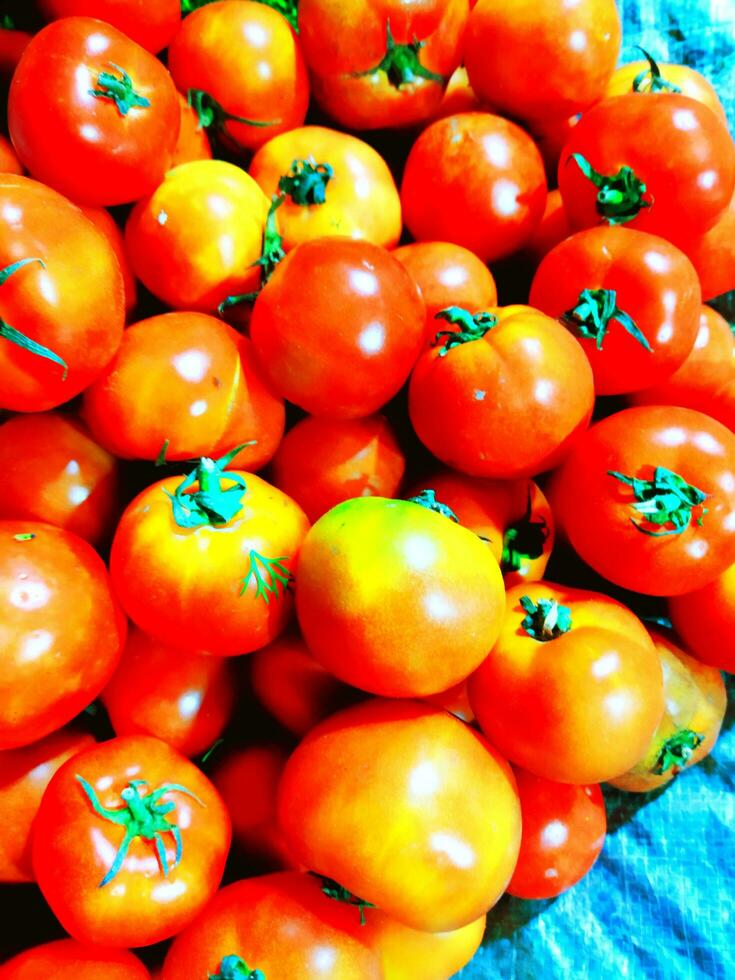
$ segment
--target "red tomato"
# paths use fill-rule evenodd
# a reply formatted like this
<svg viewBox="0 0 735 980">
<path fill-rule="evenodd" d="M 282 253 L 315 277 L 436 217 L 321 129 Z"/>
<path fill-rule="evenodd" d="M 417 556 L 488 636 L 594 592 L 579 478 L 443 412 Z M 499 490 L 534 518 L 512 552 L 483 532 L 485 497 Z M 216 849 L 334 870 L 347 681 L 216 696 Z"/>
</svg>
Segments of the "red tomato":
<svg viewBox="0 0 735 980">
<path fill-rule="evenodd" d="M 3 655 L 0 664 L 0 750 L 29 744 L 61 727 L 83 709 L 100 693 L 118 662 L 125 636 L 125 622 L 112 595 L 106 568 L 89 544 L 67 531 L 38 522 L 2 520 L 0 524 L 0 633 Z"/>
<path fill-rule="evenodd" d="M 557 465 L 589 423 L 594 401 L 592 372 L 581 347 L 562 326 L 539 311 L 524 307 L 513 307 L 471 315 L 466 309 L 451 307 L 444 318 L 435 320 L 438 327 L 449 327 L 431 349 L 422 354 L 412 374 L 409 391 L 409 412 L 417 436 L 438 459 L 468 475 L 508 479 L 540 473 Z"/>
<path fill-rule="evenodd" d="M 684 641 L 689 651 L 703 663 L 735 674 L 735 564 L 732 564 L 713 580 L 700 588 L 682 595 L 672 596 L 669 600 L 669 611 L 675 628 Z"/>
<path fill-rule="evenodd" d="M 555 897 L 570 888 L 589 872 L 601 852 L 606 837 L 606 814 L 604 801 L 599 785 L 573 785 L 550 781 L 515 767 L 514 772 L 520 798 L 523 828 L 518 862 L 508 887 L 509 894 L 522 899 L 545 899 Z"/>
<path fill-rule="evenodd" d="M 713 226 L 704 235 L 691 237 L 689 240 L 681 242 L 680 247 L 686 252 L 696 269 L 700 280 L 703 298 L 709 300 L 735 288 L 735 193 L 728 206 Z"/>
<path fill-rule="evenodd" d="M 111 535 L 118 509 L 119 487 L 119 468 L 116 460 L 89 437 L 86 431 L 74 417 L 55 413 L 34 413 L 13 417 L 0 426 L 0 456 L 3 460 L 3 492 L 0 498 L 0 518 L 42 521 L 59 526 L 97 545 Z"/>
<path fill-rule="evenodd" d="M 597 394 L 607 395 L 639 390 L 665 380 L 686 361 L 697 337 L 701 304 L 701 293 L 696 272 L 684 253 L 662 238 L 622 228 L 605 226 L 576 233 L 559 244 L 542 260 L 531 285 L 530 303 L 562 321 L 580 341 L 592 366 Z"/>
<path fill-rule="evenodd" d="M 113 27 L 90 17 L 68 17 L 47 26 L 29 44 L 13 77 L 8 104 L 9 131 L 18 156 L 34 177 L 80 203 L 106 206 L 127 203 L 151 192 L 161 181 L 171 162 L 180 126 L 175 87 L 166 69 L 156 58 Z"/>
<path fill-rule="evenodd" d="M 727 125 L 727 115 L 714 87 L 701 73 L 685 64 L 658 63 L 649 54 L 646 59 L 625 64 L 617 68 L 610 79 L 605 94 L 606 98 L 633 92 L 646 93 L 677 92 L 706 105 L 720 117 L 723 123 Z"/>
<path fill-rule="evenodd" d="M 138 958 L 126 950 L 110 949 L 85 945 L 69 938 L 37 946 L 18 955 L 0 968 L 0 980 L 47 980 L 50 976 L 57 980 L 98 980 L 102 977 L 106 980 L 150 980 L 150 974 Z"/>
<path fill-rule="evenodd" d="M 101 696 L 116 735 L 151 735 L 166 742 L 183 755 L 195 756 L 209 748 L 221 734 L 233 711 L 236 695 L 232 664 L 228 661 L 202 653 L 192 653 L 174 648 L 150 637 L 137 628 L 132 628 L 117 669 L 103 691 Z"/>
<path fill-rule="evenodd" d="M 141 46 L 155 54 L 167 47 L 177 30 L 181 19 L 181 9 L 179 0 L 38 0 L 41 11 L 48 20 L 74 16 L 93 17 L 110 24 Z"/>
<path fill-rule="evenodd" d="M 572 229 L 591 227 L 605 220 L 613 224 L 628 223 L 637 230 L 656 234 L 675 242 L 684 241 L 711 228 L 723 214 L 735 188 L 735 145 L 723 123 L 710 108 L 683 95 L 663 93 L 649 98 L 633 93 L 603 100 L 587 112 L 575 127 L 559 161 L 559 186 Z M 586 175 L 587 164 L 594 170 Z"/>
<path fill-rule="evenodd" d="M 18 411 L 43 411 L 71 399 L 91 383 L 111 359 L 120 342 L 124 324 L 123 284 L 115 254 L 106 240 L 74 206 L 51 189 L 29 179 L 13 175 L 1 175 L 0 188 L 0 407 Z"/>
<path fill-rule="evenodd" d="M 549 191 L 545 210 L 541 220 L 533 234 L 524 247 L 523 252 L 529 256 L 535 267 L 557 245 L 566 239 L 571 233 L 559 189 Z"/>
<path fill-rule="evenodd" d="M 309 733 L 287 762 L 279 790 L 279 820 L 294 853 L 305 865 L 334 879 L 362 900 L 373 903 L 405 925 L 430 933 L 462 928 L 486 912 L 500 898 L 515 865 L 520 838 L 520 810 L 512 773 L 503 759 L 473 731 L 450 714 L 418 702 L 373 700 L 338 713 Z"/>
<path fill-rule="evenodd" d="M 34 879 L 31 861 L 31 830 L 44 792 L 51 778 L 59 767 L 78 752 L 95 742 L 92 736 L 78 729 L 69 727 L 61 729 L 38 741 L 20 748 L 0 751 L 0 803 L 6 816 L 0 832 L 0 882 L 28 882 Z M 0 978 L 5 976 L 0 968 Z"/>
<path fill-rule="evenodd" d="M 207 131 L 200 123 L 196 111 L 179 92 L 178 97 L 180 112 L 180 131 L 172 162 L 172 168 L 182 164 L 202 160 L 211 160 L 213 155 Z"/>
<path fill-rule="evenodd" d="M 24 51 L 32 39 L 33 35 L 27 32 L 13 29 L 0 28 L 0 78 L 11 78 Z"/>
<path fill-rule="evenodd" d="M 616 413 L 593 426 L 580 440 L 554 479 L 555 514 L 578 555 L 600 574 L 622 587 L 653 595 L 678 595 L 702 587 L 722 573 L 735 559 L 735 435 L 704 414 L 686 408 L 642 406 Z"/>
<path fill-rule="evenodd" d="M 258 477 L 241 471 L 222 471 L 229 461 L 227 457 L 217 463 L 207 458 L 182 482 L 178 476 L 156 482 L 138 495 L 123 514 L 111 547 L 110 570 L 116 593 L 134 623 L 163 643 L 193 651 L 205 650 L 220 656 L 243 654 L 268 644 L 287 627 L 294 604 L 288 587 L 297 568 L 299 550 L 309 525 L 306 517 L 294 501 Z"/>
<path fill-rule="evenodd" d="M 44 795 L 34 826 L 33 867 L 41 891 L 64 928 L 78 941 L 119 947 L 148 945 L 170 937 L 186 926 L 215 894 L 220 881 L 230 842 L 230 819 L 220 796 L 201 770 L 162 741 L 144 736 L 129 736 L 111 740 L 79 752 L 55 773 Z"/>
<path fill-rule="evenodd" d="M 662 670 L 659 657 L 647 632 L 634 614 L 613 600 L 596 593 L 539 582 L 516 585 L 507 593 L 506 616 L 497 644 L 469 682 L 470 701 L 481 728 L 499 750 L 514 763 L 546 779 L 579 784 L 603 781 L 623 773 L 641 757 L 664 711 Z"/>
<path fill-rule="evenodd" d="M 298 246 L 280 263 L 255 303 L 249 332 L 265 374 L 277 392 L 312 414 L 332 419 L 358 419 L 375 412 L 399 391 L 409 374 L 420 349 L 424 330 L 424 307 L 416 285 L 400 263 L 385 250 L 370 243 L 324 237 Z"/>
<path fill-rule="evenodd" d="M 202 125 L 218 130 L 224 139 L 238 150 L 254 150 L 277 134 L 303 125 L 309 99 L 308 73 L 293 30 L 282 15 L 265 4 L 241 0 L 222 0 L 197 9 L 184 20 L 169 49 L 168 64 L 175 83 L 197 108 Z"/>
<path fill-rule="evenodd" d="M 542 159 L 531 137 L 515 124 L 498 116 L 483 112 L 469 112 L 438 120 L 423 131 L 407 157 L 401 189 L 404 223 L 418 241 L 448 241 L 467 247 L 484 262 L 493 261 L 517 251 L 531 237 L 543 214 L 547 191 Z"/>
<path fill-rule="evenodd" d="M 258 469 L 271 459 L 282 438 L 285 421 L 284 405 L 263 380 L 250 341 L 219 320 L 204 314 L 179 312 L 160 315 L 134 324 L 125 331 L 120 349 L 104 373 L 85 393 L 84 416 L 99 442 L 120 457 L 156 460 L 165 443 L 166 460 L 183 460 L 205 455 L 220 456 L 235 446 L 254 441 L 235 457 L 240 468 Z"/>
<path fill-rule="evenodd" d="M 0 134 L 0 173 L 9 173 L 17 175 L 22 175 L 24 170 L 9 140 Z"/>
<path fill-rule="evenodd" d="M 544 4 L 531 0 L 513 0 L 509 3 L 498 3 L 493 0 L 479 0 L 470 17 L 465 42 L 465 61 L 470 81 L 478 96 L 506 115 L 522 119 L 545 120 L 566 117 L 585 109 L 601 97 L 617 63 L 621 42 L 621 23 L 615 0 L 545 0 Z"/>
<path fill-rule="evenodd" d="M 85 215 L 107 239 L 117 259 L 123 280 L 126 313 L 130 314 L 137 304 L 137 283 L 125 250 L 124 238 L 122 232 L 108 211 L 103 208 L 79 205 Z"/>
<path fill-rule="evenodd" d="M 311 521 L 315 521 L 335 505 L 350 498 L 369 496 L 393 497 L 397 495 L 405 469 L 405 457 L 387 420 L 381 414 L 359 419 L 335 420 L 307 417 L 296 424 L 285 436 L 273 460 L 271 468 L 273 483 L 290 496 L 301 506 Z"/>
</svg>

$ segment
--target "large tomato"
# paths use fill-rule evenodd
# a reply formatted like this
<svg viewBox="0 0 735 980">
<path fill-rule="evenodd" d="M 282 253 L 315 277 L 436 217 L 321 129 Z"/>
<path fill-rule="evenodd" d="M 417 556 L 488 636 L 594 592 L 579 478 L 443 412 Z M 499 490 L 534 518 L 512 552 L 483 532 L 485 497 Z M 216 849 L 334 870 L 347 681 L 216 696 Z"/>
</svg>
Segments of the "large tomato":
<svg viewBox="0 0 735 980">
<path fill-rule="evenodd" d="M 0 750 L 26 745 L 58 729 L 82 710 L 98 695 L 116 667 L 125 637 L 125 622 L 114 599 L 105 566 L 89 544 L 70 532 L 38 522 L 1 520 L 0 533 Z"/>
<path fill-rule="evenodd" d="M 514 763 L 546 779 L 577 784 L 599 782 L 622 774 L 642 756 L 665 710 L 660 658 L 645 628 L 633 613 L 613 600 L 596 593 L 539 582 L 514 586 L 507 594 L 507 612 L 498 642 L 469 682 L 470 701 L 481 728 L 501 752 Z"/>
<path fill-rule="evenodd" d="M 57 771 L 46 789 L 33 830 L 33 868 L 41 891 L 64 928 L 81 942 L 120 947 L 148 945 L 170 937 L 187 925 L 213 896 L 220 882 L 230 842 L 230 820 L 226 809 L 214 786 L 198 768 L 164 742 L 145 736 L 119 737 L 79 752 Z"/>
<path fill-rule="evenodd" d="M 371 902 L 409 927 L 430 932 L 449 931 L 469 924 L 493 906 L 504 890 L 515 866 L 520 839 L 520 808 L 510 767 L 479 735 L 450 714 L 419 702 L 374 700 L 336 714 L 309 733 L 286 764 L 279 791 L 279 820 L 294 853 L 306 866 L 332 878 L 362 900 Z"/>
<path fill-rule="evenodd" d="M 115 255 L 105 238 L 81 212 L 57 193 L 35 181 L 16 175 L 0 175 L 0 407 L 18 411 L 40 411 L 57 406 L 78 394 L 98 376 L 114 354 L 120 342 L 124 324 L 123 282 Z"/>
<path fill-rule="evenodd" d="M 687 649 L 703 663 L 735 674 L 735 564 L 732 564 L 711 582 L 691 592 L 671 597 L 669 601 L 669 609 L 672 621 L 677 631 L 685 642 Z"/>
<path fill-rule="evenodd" d="M 112 25 L 135 42 L 154 54 L 167 47 L 178 29 L 181 18 L 181 0 L 39 0 L 38 4 L 43 15 L 49 20 L 75 16 L 93 17 Z"/>
<path fill-rule="evenodd" d="M 15 957 L 0 968 L 0 980 L 45 980 L 52 977 L 56 980 L 110 980 L 150 980 L 150 974 L 141 962 L 130 951 L 89 946 L 70 939 L 62 939 L 31 948 Z"/>
<path fill-rule="evenodd" d="M 20 159 L 34 177 L 80 203 L 108 206 L 134 201 L 155 189 L 170 165 L 179 130 L 180 118 L 175 87 L 165 67 L 152 55 L 112 26 L 90 17 L 66 17 L 47 26 L 29 44 L 12 79 L 8 105 L 8 129 Z"/>
<path fill-rule="evenodd" d="M 585 433 L 554 478 L 553 497 L 556 516 L 577 553 L 599 573 L 622 587 L 654 595 L 676 595 L 697 589 L 714 579 L 735 561 L 735 435 L 710 417 L 690 409 L 664 406 L 640 406 L 610 415 Z"/>
<path fill-rule="evenodd" d="M 727 115 L 714 87 L 699 71 L 685 64 L 669 63 L 657 63 L 650 55 L 646 54 L 646 60 L 640 60 L 624 64 L 616 69 L 608 83 L 605 96 L 610 97 L 633 92 L 652 94 L 664 92 L 676 92 L 703 103 L 713 110 L 727 126 Z"/>
</svg>

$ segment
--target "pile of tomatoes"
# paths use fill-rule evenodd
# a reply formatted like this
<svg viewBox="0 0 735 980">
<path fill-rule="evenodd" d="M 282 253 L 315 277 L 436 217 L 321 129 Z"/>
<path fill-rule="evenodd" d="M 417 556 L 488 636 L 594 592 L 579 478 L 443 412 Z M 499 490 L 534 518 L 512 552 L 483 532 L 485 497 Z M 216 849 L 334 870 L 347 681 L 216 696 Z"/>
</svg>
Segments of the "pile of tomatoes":
<svg viewBox="0 0 735 980">
<path fill-rule="evenodd" d="M 662 786 L 713 750 L 727 708 L 722 671 L 735 671 L 735 346 L 729 324 L 706 301 L 735 287 L 735 147 L 716 91 L 693 69 L 643 60 L 616 69 L 622 39 L 615 0 L 421 0 L 216 0 L 42 0 L 22 6 L 29 32 L 2 21 L 0 67 L 7 93 L 7 131 L 0 148 L 0 883 L 34 882 L 67 938 L 32 947 L 0 967 L 1 980 L 297 980 L 447 980 L 474 956 L 489 912 L 504 893 L 531 900 L 557 896 L 589 872 L 605 842 L 604 782 L 637 794 Z"/>
</svg>

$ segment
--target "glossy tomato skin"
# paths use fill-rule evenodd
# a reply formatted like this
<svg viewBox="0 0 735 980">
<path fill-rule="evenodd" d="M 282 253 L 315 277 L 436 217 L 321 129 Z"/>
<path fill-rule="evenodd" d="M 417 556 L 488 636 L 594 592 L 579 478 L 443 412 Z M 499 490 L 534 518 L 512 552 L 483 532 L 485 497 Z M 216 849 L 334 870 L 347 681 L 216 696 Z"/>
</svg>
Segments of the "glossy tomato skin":
<svg viewBox="0 0 735 980">
<path fill-rule="evenodd" d="M 669 612 L 676 631 L 683 638 L 687 649 L 703 663 L 731 673 L 735 673 L 735 563 L 726 569 L 716 578 L 700 588 L 688 593 L 671 597 L 669 601 Z"/>
<path fill-rule="evenodd" d="M 179 0 L 40 0 L 39 6 L 43 15 L 49 20 L 75 16 L 93 17 L 108 23 L 153 54 L 167 47 L 178 29 L 181 19 L 181 9 Z"/>
<path fill-rule="evenodd" d="M 622 605 L 600 594 L 539 582 L 514 586 L 506 595 L 506 617 L 497 644 L 469 682 L 470 701 L 481 728 L 496 747 L 515 764 L 549 780 L 579 784 L 601 782 L 623 773 L 641 756 L 664 712 L 662 668 L 654 645 L 640 621 Z M 519 600 L 526 595 L 536 604 L 541 600 L 555 601 L 571 611 L 571 628 L 562 634 L 539 640 L 521 625 L 527 615 Z"/>
<path fill-rule="evenodd" d="M 0 676 L 0 749 L 16 748 L 42 738 L 68 722 L 97 696 L 117 665 L 125 637 L 126 623 L 112 594 L 106 568 L 89 544 L 70 532 L 38 522 L 4 520 L 0 522 L 0 570 L 2 669 Z"/>
<path fill-rule="evenodd" d="M 224 957 L 238 955 L 250 970 L 260 969 L 269 980 L 287 980 L 318 975 L 326 980 L 383 980 L 379 956 L 370 949 L 361 929 L 359 909 L 326 896 L 318 878 L 295 872 L 284 872 L 238 881 L 222 889 L 199 919 L 175 940 L 164 963 L 163 980 L 184 980 L 216 974 Z"/>
<path fill-rule="evenodd" d="M 411 929 L 378 909 L 366 910 L 364 931 L 366 939 L 381 956 L 384 980 L 435 980 L 452 977 L 470 961 L 480 945 L 485 929 L 485 915 L 456 930 L 434 933 Z"/>
<path fill-rule="evenodd" d="M 395 246 L 402 232 L 400 198 L 392 175 L 386 163 L 373 147 L 354 136 L 321 126 L 305 126 L 274 137 L 258 149 L 249 165 L 249 172 L 269 198 L 280 193 L 279 180 L 289 174 L 294 161 L 304 161 L 331 168 L 332 173 L 326 184 L 323 203 L 299 203 L 290 192 L 278 210 L 279 229 L 283 237 L 283 248 L 287 252 L 302 242 L 325 236 L 340 236 L 369 241 L 386 248 Z"/>
<path fill-rule="evenodd" d="M 63 927 L 78 941 L 119 947 L 149 945 L 176 934 L 189 923 L 212 897 L 220 881 L 230 842 L 230 818 L 214 786 L 195 765 L 160 740 L 145 735 L 116 738 L 78 753 L 58 770 L 46 790 L 34 827 L 33 868 L 40 888 Z M 184 786 L 194 797 L 174 788 L 161 795 L 163 805 L 172 801 L 175 805 L 165 816 L 165 821 L 181 828 L 182 852 L 178 862 L 173 834 L 165 830 L 161 834 L 169 872 L 165 876 L 154 843 L 135 836 L 117 873 L 104 886 L 100 883 L 111 869 L 126 829 L 95 811 L 78 776 L 86 780 L 104 809 L 126 809 L 121 793 L 134 780 L 144 781 L 139 787 L 141 798 L 166 785 Z"/>
<path fill-rule="evenodd" d="M 68 372 L 59 364 L 25 350 L 4 338 L 0 339 L 0 407 L 16 411 L 43 411 L 57 406 L 77 395 L 99 375 L 119 345 L 124 325 L 123 281 L 113 250 L 103 236 L 76 207 L 51 189 L 22 176 L 0 175 L 0 269 L 24 258 L 38 258 L 45 264 L 30 263 L 14 272 L 0 287 L 0 315 L 11 327 L 52 351 L 68 365 Z"/>
<path fill-rule="evenodd" d="M 532 283 L 529 302 L 551 316 L 562 319 L 583 347 L 592 367 L 597 394 L 607 395 L 639 390 L 664 380 L 682 365 L 691 351 L 697 336 L 701 306 L 701 292 L 696 272 L 684 253 L 664 239 L 625 228 L 604 226 L 575 233 L 560 243 L 542 260 Z M 611 318 L 601 340 L 583 334 L 587 329 L 564 316 L 578 308 L 585 290 L 614 290 L 615 306 L 633 320 L 651 349 L 625 329 L 620 319 Z"/>
<path fill-rule="evenodd" d="M 270 460 L 280 442 L 285 424 L 284 402 L 272 392 L 263 379 L 250 341 L 217 318 L 199 313 L 174 312 L 139 321 L 126 330 L 116 356 L 99 379 L 84 393 L 84 417 L 100 443 L 120 457 L 155 460 L 167 442 L 165 454 L 168 461 L 191 459 L 205 455 L 217 458 L 252 439 L 256 442 L 235 456 L 237 466 L 258 469 Z"/>
<path fill-rule="evenodd" d="M 683 95 L 700 102 L 712 109 L 727 126 L 727 115 L 714 87 L 701 73 L 687 65 L 661 62 L 658 66 L 663 82 L 677 87 Z M 653 78 L 649 62 L 645 59 L 625 64 L 617 68 L 608 82 L 605 97 L 611 97 L 637 91 L 633 83 L 642 75 L 637 90 L 642 95 L 659 94 L 652 86 Z"/>
<path fill-rule="evenodd" d="M 432 932 L 455 930 L 477 919 L 500 898 L 515 865 L 520 837 L 520 811 L 511 768 L 482 738 L 449 713 L 417 702 L 377 700 L 343 710 L 318 726 L 303 741 L 288 761 L 279 788 L 279 820 L 294 854 L 309 867 L 340 882 L 345 888 L 412 928 Z"/>
<path fill-rule="evenodd" d="M 570 888 L 588 873 L 600 854 L 605 840 L 607 823 L 604 800 L 599 785 L 575 785 L 553 782 L 516 767 L 514 771 L 521 805 L 523 828 L 518 862 L 508 887 L 509 894 L 522 899 L 545 899 L 555 897 Z"/>
<path fill-rule="evenodd" d="M 236 695 L 232 665 L 228 660 L 208 655 L 204 652 L 191 653 L 163 644 L 134 627 L 129 632 L 119 665 L 101 696 L 116 735 L 150 735 L 162 740 L 184 755 L 192 757 L 206 751 L 221 734 L 233 711 Z"/>
<path fill-rule="evenodd" d="M 543 161 L 531 137 L 514 123 L 486 112 L 468 112 L 435 121 L 422 132 L 408 155 L 401 187 L 401 197 L 405 224 L 417 241 L 448 241 L 468 248 L 484 262 L 490 262 L 509 255 L 521 248 L 530 237 L 543 214 L 547 191 Z"/>
<path fill-rule="evenodd" d="M 300 547 L 309 525 L 306 516 L 290 498 L 255 475 L 234 470 L 248 485 L 240 512 L 225 525 L 182 528 L 175 521 L 168 493 L 174 494 L 182 479 L 173 476 L 149 486 L 131 503 L 121 518 L 111 549 L 110 570 L 116 593 L 135 624 L 160 641 L 191 651 L 205 650 L 220 657 L 247 653 L 270 642 L 285 629 L 292 614 L 293 600 L 289 591 L 277 584 L 263 596 L 259 591 L 253 567 L 268 581 L 263 559 L 277 559 L 292 575 L 296 573 Z"/>
<path fill-rule="evenodd" d="M 150 980 L 150 974 L 137 957 L 127 950 L 89 946 L 70 939 L 63 939 L 37 946 L 25 951 L 6 963 L 0 970 L 1 980 L 40 980 L 52 976 L 57 980 L 100 980 L 101 976 L 108 980 Z"/>
<path fill-rule="evenodd" d="M 78 752 L 94 743 L 94 738 L 83 730 L 69 726 L 59 730 L 29 745 L 0 752 L 0 801 L 6 816 L 0 836 L 0 882 L 29 882 L 34 880 L 31 859 L 31 841 L 32 827 L 44 792 L 51 778 L 59 767 Z"/>
<path fill-rule="evenodd" d="M 17 175 L 23 175 L 24 169 L 14 150 L 10 141 L 0 134 L 0 173 L 9 173 Z"/>
<path fill-rule="evenodd" d="M 14 416 L 0 426 L 0 457 L 3 461 L 4 485 L 0 506 L 0 518 L 7 519 L 42 521 L 62 527 L 96 546 L 110 537 L 119 508 L 119 467 L 117 461 L 91 438 L 84 427 L 75 417 L 49 412 Z"/>
<path fill-rule="evenodd" d="M 200 125 L 197 113 L 182 94 L 178 92 L 178 99 L 180 111 L 180 126 L 179 135 L 172 161 L 172 168 L 182 164 L 202 160 L 211 160 L 213 156 L 211 145 L 205 128 Z"/>
<path fill-rule="evenodd" d="M 481 0 L 475 5 L 469 20 L 465 42 L 465 62 L 471 84 L 479 97 L 505 115 L 526 120 L 544 120 L 568 117 L 587 108 L 600 98 L 615 67 L 621 44 L 621 22 L 614 0 L 584 0 L 572 4 L 557 0 L 539 4 L 531 0 L 515 0 L 511 3 L 498 4 L 491 0 Z"/>
<path fill-rule="evenodd" d="M 75 201 L 91 205 L 106 206 L 131 202 L 150 192 L 159 184 L 171 162 L 180 124 L 175 87 L 166 69 L 156 58 L 112 26 L 90 17 L 68 17 L 47 26 L 30 42 L 12 79 L 8 107 L 8 121 L 11 138 L 20 158 L 33 176 Z M 105 76 L 121 81 L 120 68 L 127 74 L 137 95 L 150 104 L 125 102 L 126 111 L 121 111 L 113 98 L 94 96 L 94 90 L 105 92 Z"/>
<path fill-rule="evenodd" d="M 705 233 L 681 242 L 680 246 L 689 257 L 697 271 L 701 284 L 703 299 L 709 300 L 735 288 L 735 193 L 728 206 L 714 225 Z"/>
<path fill-rule="evenodd" d="M 169 49 L 168 58 L 170 71 L 179 90 L 186 95 L 189 90 L 203 91 L 216 100 L 229 114 L 260 123 L 256 125 L 230 120 L 224 123 L 223 134 L 228 143 L 241 150 L 254 150 L 278 134 L 302 125 L 308 107 L 309 89 L 308 75 L 299 44 L 291 27 L 280 13 L 261 3 L 239 0 L 222 0 L 197 9 L 184 20 Z"/>
<path fill-rule="evenodd" d="M 495 640 L 502 620 L 504 587 L 497 561 L 476 535 L 445 517 L 411 502 L 369 497 L 350 500 L 332 509 L 315 524 L 303 544 L 296 590 L 297 615 L 304 638 L 313 656 L 338 678 L 363 690 L 389 697 L 411 697 L 439 693 L 464 679 L 478 666 Z"/>
<path fill-rule="evenodd" d="M 559 161 L 559 186 L 571 227 L 579 230 L 599 224 L 602 219 L 596 208 L 597 189 L 571 157 L 580 153 L 600 174 L 615 175 L 622 166 L 629 166 L 646 186 L 645 200 L 651 206 L 643 208 L 625 227 L 656 234 L 675 242 L 704 233 L 716 223 L 728 205 L 735 185 L 735 145 L 721 120 L 708 106 L 682 95 L 662 93 L 651 98 L 631 93 L 603 100 L 586 113 L 575 127 Z M 641 138 L 641 133 L 656 133 L 654 138 Z"/>
<path fill-rule="evenodd" d="M 360 419 L 334 420 L 309 417 L 301 420 L 286 434 L 272 462 L 271 470 L 273 483 L 294 499 L 304 510 L 311 521 L 315 521 L 335 505 L 351 498 L 366 496 L 392 497 L 397 495 L 405 470 L 405 457 L 385 416 L 375 415 Z"/>
<path fill-rule="evenodd" d="M 444 340 L 422 354 L 412 373 L 409 390 L 409 413 L 416 433 L 429 450 L 444 463 L 470 476 L 512 479 L 538 474 L 557 465 L 588 425 L 594 402 L 593 375 L 581 346 L 559 323 L 537 310 L 526 307 L 509 307 L 490 311 L 499 321 L 481 338 L 454 346 L 442 355 Z M 448 325 L 438 319 L 440 330 Z"/>
<path fill-rule="evenodd" d="M 154 295 L 175 309 L 214 313 L 219 303 L 228 297 L 258 289 L 260 270 L 255 264 L 260 257 L 269 202 L 257 185 L 242 169 L 224 161 L 200 160 L 174 167 L 151 195 L 139 201 L 130 214 L 125 229 L 126 248 L 135 274 Z"/>
<path fill-rule="evenodd" d="M 106 238 L 112 249 L 118 262 L 123 281 L 126 314 L 130 314 L 136 305 L 137 301 L 137 282 L 125 250 L 124 238 L 121 230 L 107 209 L 98 207 L 79 205 L 85 215 Z"/>
<path fill-rule="evenodd" d="M 416 285 L 401 264 L 385 250 L 371 243 L 322 237 L 299 245 L 281 262 L 256 301 L 250 325 L 250 335 L 264 373 L 276 391 L 311 414 L 332 419 L 353 419 L 373 414 L 397 393 L 407 378 L 421 347 L 424 328 L 424 307 Z"/>
<path fill-rule="evenodd" d="M 700 412 L 668 406 L 641 406 L 616 413 L 593 426 L 581 439 L 555 477 L 553 499 L 558 506 L 556 516 L 577 553 L 600 574 L 622 587 L 653 595 L 677 595 L 700 588 L 721 574 L 735 559 L 735 436 L 719 423 Z M 651 525 L 633 505 L 637 502 L 633 489 L 611 475 L 610 471 L 652 482 L 656 467 L 663 467 L 682 477 L 685 482 L 708 495 L 702 504 L 693 507 L 691 522 L 679 533 L 658 534 L 677 530 L 673 522 Z"/>
</svg>

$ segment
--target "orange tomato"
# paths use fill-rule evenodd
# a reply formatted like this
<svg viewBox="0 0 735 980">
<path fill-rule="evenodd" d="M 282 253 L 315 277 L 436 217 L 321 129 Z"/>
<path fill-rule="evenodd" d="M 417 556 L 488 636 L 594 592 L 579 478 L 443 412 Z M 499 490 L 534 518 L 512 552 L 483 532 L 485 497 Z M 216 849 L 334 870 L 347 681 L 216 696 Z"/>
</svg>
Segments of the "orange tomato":
<svg viewBox="0 0 735 980">
<path fill-rule="evenodd" d="M 123 280 L 126 313 L 130 314 L 137 304 L 137 282 L 127 255 L 122 232 L 109 212 L 105 208 L 79 205 L 84 214 L 107 239 L 118 261 Z"/>
<path fill-rule="evenodd" d="M 141 962 L 130 951 L 90 946 L 70 939 L 62 939 L 31 948 L 8 961 L 0 970 L 1 980 L 40 980 L 44 977 L 53 976 L 55 980 L 96 980 L 103 976 L 107 980 L 149 980 L 151 975 Z"/>
<path fill-rule="evenodd" d="M 384 980 L 444 980 L 453 976 L 469 962 L 479 947 L 485 930 L 486 921 L 484 915 L 457 930 L 433 933 L 412 929 L 378 909 L 367 909 L 365 915 L 364 938 L 381 955 Z"/>
<path fill-rule="evenodd" d="M 24 169 L 17 156 L 10 141 L 0 133 L 0 173 L 8 173 L 20 175 L 24 174 Z"/>
<path fill-rule="evenodd" d="M 714 87 L 701 73 L 688 65 L 672 63 L 657 63 L 651 59 L 637 61 L 625 64 L 616 69 L 609 81 L 603 97 L 609 97 L 635 91 L 648 94 L 663 91 L 679 91 L 684 95 L 701 102 L 717 113 L 727 126 L 727 115 Z"/>
</svg>

